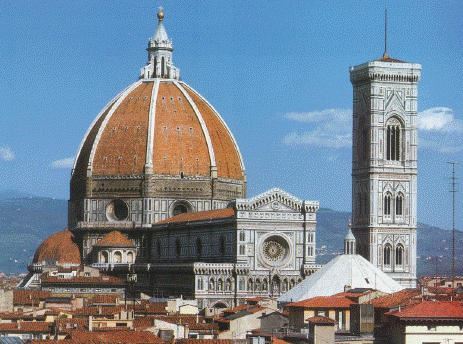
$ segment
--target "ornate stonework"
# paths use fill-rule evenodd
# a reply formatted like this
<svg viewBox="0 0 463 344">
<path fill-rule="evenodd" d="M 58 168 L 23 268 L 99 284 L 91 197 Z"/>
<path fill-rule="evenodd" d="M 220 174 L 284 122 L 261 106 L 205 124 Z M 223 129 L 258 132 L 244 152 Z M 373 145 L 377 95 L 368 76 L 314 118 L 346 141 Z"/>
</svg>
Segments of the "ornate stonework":
<svg viewBox="0 0 463 344">
<path fill-rule="evenodd" d="M 420 77 L 421 65 L 394 60 L 394 62 L 381 60 L 367 63 L 352 68 L 350 74 L 354 90 L 353 111 L 352 209 L 353 213 L 352 229 L 357 241 L 357 251 L 406 287 L 416 286 L 416 248 L 417 146 L 417 130 L 416 126 L 417 108 L 417 84 Z"/>
</svg>

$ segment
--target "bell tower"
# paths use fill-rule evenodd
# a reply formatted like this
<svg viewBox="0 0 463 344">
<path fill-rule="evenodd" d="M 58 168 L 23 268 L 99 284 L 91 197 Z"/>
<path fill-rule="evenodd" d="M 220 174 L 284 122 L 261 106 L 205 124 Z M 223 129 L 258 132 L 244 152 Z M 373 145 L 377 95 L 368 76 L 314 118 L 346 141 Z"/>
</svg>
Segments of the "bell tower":
<svg viewBox="0 0 463 344">
<path fill-rule="evenodd" d="M 358 252 L 376 266 L 406 287 L 416 287 L 417 166 L 417 86 L 421 73 L 421 65 L 393 59 L 385 53 L 380 59 L 352 67 L 349 75 L 353 86 L 353 139 L 352 162 L 352 208 L 353 216 L 352 231 L 355 237 Z"/>
</svg>

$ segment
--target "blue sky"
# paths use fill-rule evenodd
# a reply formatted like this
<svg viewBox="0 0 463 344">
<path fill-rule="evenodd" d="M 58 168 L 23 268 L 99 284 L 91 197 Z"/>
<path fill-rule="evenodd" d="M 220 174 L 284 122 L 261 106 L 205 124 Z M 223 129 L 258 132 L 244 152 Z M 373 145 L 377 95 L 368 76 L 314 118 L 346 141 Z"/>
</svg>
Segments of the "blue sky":
<svg viewBox="0 0 463 344">
<path fill-rule="evenodd" d="M 174 62 L 181 70 L 182 79 L 198 90 L 220 111 L 235 135 L 245 159 L 250 196 L 276 185 L 300 197 L 319 200 L 322 206 L 340 210 L 351 210 L 351 149 L 350 144 L 352 93 L 348 72 L 349 67 L 379 57 L 383 51 L 383 17 L 384 1 L 122 1 L 0 1 L 0 181 L 0 189 L 14 189 L 45 196 L 68 199 L 70 170 L 69 165 L 88 126 L 105 103 L 128 84 L 136 80 L 139 69 L 146 61 L 146 44 L 156 25 L 155 13 L 158 6 L 164 6 L 166 13 L 165 25 L 175 47 Z M 389 52 L 393 57 L 422 64 L 423 69 L 419 92 L 420 129 L 419 170 L 419 221 L 446 227 L 450 225 L 450 196 L 448 192 L 449 160 L 463 160 L 463 24 L 463 5 L 461 1 L 386 1 L 389 15 Z M 463 178 L 463 164 L 458 171 Z"/>
</svg>

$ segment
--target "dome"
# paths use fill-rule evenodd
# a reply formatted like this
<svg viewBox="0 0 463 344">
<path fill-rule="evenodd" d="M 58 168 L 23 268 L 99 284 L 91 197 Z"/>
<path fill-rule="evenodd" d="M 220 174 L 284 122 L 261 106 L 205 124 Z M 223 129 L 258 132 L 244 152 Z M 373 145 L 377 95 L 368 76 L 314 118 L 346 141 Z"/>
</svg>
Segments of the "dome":
<svg viewBox="0 0 463 344">
<path fill-rule="evenodd" d="M 284 294 L 279 297 L 278 301 L 283 303 L 290 302 L 296 302 L 318 296 L 330 296 L 344 291 L 347 286 L 351 289 L 360 288 L 365 288 L 377 290 L 386 293 L 392 293 L 404 289 L 400 284 L 360 255 L 350 254 L 344 254 L 334 258 L 320 269 L 313 274 L 307 277 L 299 284 Z"/>
<path fill-rule="evenodd" d="M 112 231 L 104 236 L 104 237 L 94 245 L 97 247 L 111 247 L 115 248 L 116 247 L 135 247 L 131 240 L 130 240 L 124 235 L 121 232 L 117 231 Z"/>
<path fill-rule="evenodd" d="M 197 92 L 183 82 L 171 79 L 143 79 L 134 83 L 114 98 L 102 111 L 91 126 L 82 142 L 74 166 L 73 174 L 84 176 L 125 176 L 149 174 L 165 176 L 198 176 L 241 180 L 245 178 L 244 167 L 239 149 L 229 129 L 217 111 Z"/>
<path fill-rule="evenodd" d="M 44 263 L 48 265 L 52 265 L 57 264 L 62 265 L 66 264 L 79 265 L 81 264 L 81 257 L 79 249 L 77 245 L 74 241 L 73 233 L 67 229 L 53 234 L 43 241 L 36 251 L 33 259 L 33 263 Z"/>
</svg>

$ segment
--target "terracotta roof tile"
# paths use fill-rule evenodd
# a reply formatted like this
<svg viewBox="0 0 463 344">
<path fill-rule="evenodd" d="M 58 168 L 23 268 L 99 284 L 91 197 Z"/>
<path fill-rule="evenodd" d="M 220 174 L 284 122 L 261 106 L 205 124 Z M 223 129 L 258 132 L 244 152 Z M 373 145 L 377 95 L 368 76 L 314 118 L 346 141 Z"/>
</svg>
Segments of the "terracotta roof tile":
<svg viewBox="0 0 463 344">
<path fill-rule="evenodd" d="M 208 104 L 201 99 L 199 95 L 186 85 L 184 84 L 190 96 L 196 104 L 205 122 L 209 132 L 214 149 L 217 167 L 218 176 L 228 178 L 242 180 L 244 177 L 239 154 L 230 133 L 218 116 Z"/>
<path fill-rule="evenodd" d="M 183 223 L 186 222 L 207 221 L 220 219 L 231 218 L 235 216 L 235 210 L 232 208 L 223 208 L 225 209 L 220 209 L 205 211 L 187 213 L 183 213 L 166 219 L 158 222 L 155 224 Z"/>
<path fill-rule="evenodd" d="M 125 280 L 121 278 L 114 276 L 108 276 L 104 275 L 97 277 L 91 277 L 79 276 L 68 278 L 59 278 L 59 277 L 44 275 L 41 281 L 43 285 L 76 285 L 94 285 L 98 286 L 101 285 L 106 286 L 108 285 L 125 286 Z"/>
<path fill-rule="evenodd" d="M 167 80 L 161 80 L 156 99 L 152 101 L 153 82 L 149 81 L 134 85 L 134 89 L 117 105 L 112 103 L 89 131 L 78 155 L 72 179 L 72 185 L 77 194 L 85 192 L 80 184 L 85 184 L 86 167 L 91 166 L 94 175 L 136 175 L 144 173 L 148 141 L 150 104 L 155 108 L 152 158 L 154 174 L 161 175 L 178 176 L 182 173 L 187 176 L 211 176 L 211 159 L 207 140 L 200 121 L 188 99 L 174 82 Z M 218 177 L 243 181 L 245 177 L 239 151 L 230 132 L 217 113 L 208 105 L 206 101 L 184 83 L 180 82 L 181 86 L 199 111 L 201 119 L 209 135 L 216 162 Z M 96 153 L 89 165 L 92 149 Z M 107 116 L 112 112 L 111 117 Z"/>
<path fill-rule="evenodd" d="M 379 297 L 372 300 L 371 302 L 375 308 L 381 308 L 388 309 L 397 307 L 400 305 L 408 304 L 410 300 L 420 295 L 420 291 L 417 289 L 405 289 L 394 293 Z"/>
<path fill-rule="evenodd" d="M 81 257 L 78 245 L 74 241 L 73 233 L 67 229 L 51 235 L 43 241 L 36 251 L 33 260 L 34 263 L 49 262 L 53 264 L 56 262 L 62 264 L 68 263 L 69 264 L 81 264 Z"/>
<path fill-rule="evenodd" d="M 463 303 L 455 301 L 424 301 L 419 303 L 408 306 L 400 310 L 389 312 L 385 314 L 402 319 L 447 319 L 451 320 L 458 319 L 463 319 Z"/>
<path fill-rule="evenodd" d="M 126 343 L 135 344 L 139 344 L 156 343 L 163 344 L 164 341 L 150 332 L 138 331 L 133 331 L 121 330 L 101 332 L 91 332 L 81 331 L 77 330 L 70 333 L 70 343 L 75 344 L 122 344 Z"/>
<path fill-rule="evenodd" d="M 25 290 L 15 289 L 13 292 L 13 304 L 16 305 L 33 305 L 38 306 L 39 301 L 45 301 L 49 296 L 50 298 L 51 294 L 49 291 L 35 290 Z"/>
<path fill-rule="evenodd" d="M 120 297 L 116 294 L 96 294 L 89 299 L 88 302 L 90 305 L 95 304 L 113 304 L 115 305 L 118 301 Z"/>
<path fill-rule="evenodd" d="M 348 297 L 340 296 L 320 296 L 288 304 L 286 307 L 291 308 L 331 308 L 329 309 L 336 308 L 349 308 L 351 304 L 356 303 Z"/>
<path fill-rule="evenodd" d="M 230 344 L 234 343 L 234 341 L 230 339 L 177 339 L 174 343 L 181 344 Z"/>
<path fill-rule="evenodd" d="M 94 246 L 103 247 L 135 247 L 135 246 L 132 241 L 128 239 L 125 235 L 118 231 L 110 231 L 112 232 L 106 234 L 101 240 L 97 242 Z"/>
<path fill-rule="evenodd" d="M 46 333 L 50 332 L 51 327 L 52 323 L 48 322 L 38 321 L 18 321 L 20 322 L 8 323 L 0 323 L 0 332 L 19 333 Z"/>
<path fill-rule="evenodd" d="M 333 325 L 337 322 L 336 321 L 330 318 L 322 316 L 315 316 L 307 319 L 308 322 L 310 323 L 324 325 Z"/>
<path fill-rule="evenodd" d="M 147 133 L 148 129 L 149 113 L 153 83 L 149 83 L 142 83 L 135 88 L 120 104 L 115 110 L 102 132 L 96 148 L 95 155 L 93 161 L 93 173 L 96 175 L 120 175 L 143 174 L 146 159 Z"/>
</svg>

